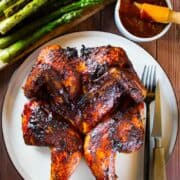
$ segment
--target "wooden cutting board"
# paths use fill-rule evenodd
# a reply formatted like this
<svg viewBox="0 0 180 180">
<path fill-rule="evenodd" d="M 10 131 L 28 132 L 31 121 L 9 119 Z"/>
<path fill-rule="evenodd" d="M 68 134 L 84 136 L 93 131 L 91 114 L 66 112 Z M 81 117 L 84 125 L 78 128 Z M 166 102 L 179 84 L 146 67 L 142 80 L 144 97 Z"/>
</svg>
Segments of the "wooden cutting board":
<svg viewBox="0 0 180 180">
<path fill-rule="evenodd" d="M 60 26 L 53 30 L 49 33 L 43 37 L 38 41 L 32 45 L 22 53 L 18 56 L 13 59 L 9 64 L 0 62 L 0 70 L 13 63 L 19 60 L 23 60 L 24 57 L 37 48 L 41 45 L 54 38 L 67 32 L 73 27 L 84 21 L 104 8 L 108 5 L 116 1 L 114 0 L 104 0 L 104 2 L 103 4 L 94 6 L 95 7 L 88 8 L 84 11 L 82 15 L 76 19 L 75 19 L 68 24 L 65 24 Z"/>
</svg>

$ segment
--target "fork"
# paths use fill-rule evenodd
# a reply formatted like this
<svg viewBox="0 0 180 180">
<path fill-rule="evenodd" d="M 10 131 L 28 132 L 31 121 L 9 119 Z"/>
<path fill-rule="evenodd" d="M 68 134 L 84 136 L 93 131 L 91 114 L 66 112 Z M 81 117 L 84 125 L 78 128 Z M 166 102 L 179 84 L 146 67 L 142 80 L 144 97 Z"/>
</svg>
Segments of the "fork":
<svg viewBox="0 0 180 180">
<path fill-rule="evenodd" d="M 147 91 L 147 95 L 145 99 L 146 109 L 146 121 L 145 134 L 145 138 L 144 161 L 144 180 L 149 180 L 150 178 L 150 173 L 149 175 L 150 169 L 150 106 L 151 102 L 155 100 L 155 96 L 156 82 L 156 67 L 154 66 L 145 66 L 142 75 L 141 80 L 145 87 Z"/>
</svg>

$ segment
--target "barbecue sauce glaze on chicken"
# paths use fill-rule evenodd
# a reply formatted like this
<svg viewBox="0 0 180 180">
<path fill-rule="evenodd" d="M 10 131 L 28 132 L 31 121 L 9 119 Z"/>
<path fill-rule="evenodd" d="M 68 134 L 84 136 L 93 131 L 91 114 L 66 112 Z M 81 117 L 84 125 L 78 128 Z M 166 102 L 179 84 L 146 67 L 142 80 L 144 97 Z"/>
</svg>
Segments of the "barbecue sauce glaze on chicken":
<svg viewBox="0 0 180 180">
<path fill-rule="evenodd" d="M 50 146 L 52 159 L 51 170 L 51 180 L 65 180 L 69 178 L 79 163 L 82 155 L 83 154 L 96 179 L 116 179 L 114 161 L 116 152 L 125 152 L 129 153 L 137 150 L 142 146 L 144 134 L 144 128 L 142 118 L 143 106 L 143 102 L 146 92 L 124 50 L 118 47 L 106 46 L 91 48 L 81 47 L 80 56 L 75 48 L 68 48 L 64 49 L 57 45 L 52 45 L 42 49 L 24 85 L 24 92 L 26 97 L 30 98 L 30 102 L 25 105 L 22 117 L 22 125 L 23 135 L 25 143 L 29 145 L 46 146 Z"/>
</svg>

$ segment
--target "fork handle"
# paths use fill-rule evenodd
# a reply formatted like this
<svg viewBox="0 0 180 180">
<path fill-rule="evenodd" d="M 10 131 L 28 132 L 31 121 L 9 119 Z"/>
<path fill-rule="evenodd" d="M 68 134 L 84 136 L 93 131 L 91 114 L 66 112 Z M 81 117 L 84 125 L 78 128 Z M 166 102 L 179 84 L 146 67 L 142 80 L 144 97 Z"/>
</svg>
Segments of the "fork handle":
<svg viewBox="0 0 180 180">
<path fill-rule="evenodd" d="M 155 138 L 155 145 L 153 149 L 153 180 L 167 180 L 166 174 L 165 159 L 164 153 L 164 149 L 161 144 L 161 139 L 159 138 Z"/>
<path fill-rule="evenodd" d="M 146 121 L 145 134 L 145 138 L 144 153 L 144 180 L 149 180 L 150 178 L 150 103 L 146 103 Z"/>
</svg>

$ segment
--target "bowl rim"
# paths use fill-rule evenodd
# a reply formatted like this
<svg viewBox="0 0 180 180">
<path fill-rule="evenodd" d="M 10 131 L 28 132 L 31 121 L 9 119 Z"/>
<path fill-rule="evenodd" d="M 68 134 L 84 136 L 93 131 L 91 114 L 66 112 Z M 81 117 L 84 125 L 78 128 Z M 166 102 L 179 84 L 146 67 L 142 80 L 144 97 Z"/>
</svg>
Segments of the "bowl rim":
<svg viewBox="0 0 180 180">
<path fill-rule="evenodd" d="M 124 36 L 133 41 L 140 42 L 148 42 L 156 40 L 160 38 L 167 33 L 170 28 L 172 24 L 172 23 L 167 24 L 163 30 L 159 33 L 151 37 L 141 37 L 134 35 L 127 30 L 124 26 L 119 15 L 119 12 L 121 0 L 117 0 L 117 2 L 115 8 L 114 19 L 115 17 L 115 23 L 118 29 Z M 165 0 L 167 4 L 167 5 L 171 10 L 172 8 L 172 4 L 170 0 Z"/>
</svg>

